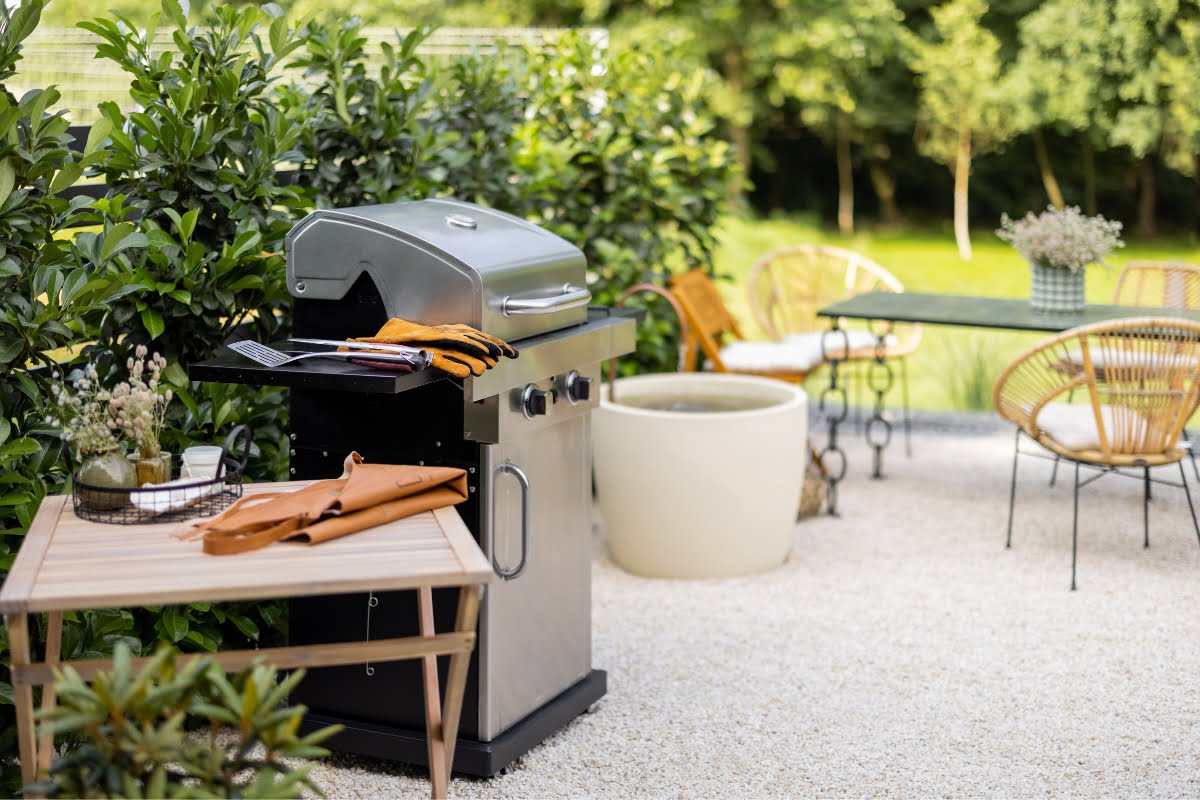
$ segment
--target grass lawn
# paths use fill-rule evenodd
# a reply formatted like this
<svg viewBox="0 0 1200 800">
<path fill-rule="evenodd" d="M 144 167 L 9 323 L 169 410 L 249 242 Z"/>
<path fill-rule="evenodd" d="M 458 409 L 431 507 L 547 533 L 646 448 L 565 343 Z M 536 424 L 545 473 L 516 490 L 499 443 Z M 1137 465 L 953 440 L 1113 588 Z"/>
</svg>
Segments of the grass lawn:
<svg viewBox="0 0 1200 800">
<path fill-rule="evenodd" d="M 973 259 L 968 263 L 960 259 L 951 233 L 922 229 L 861 232 L 847 238 L 799 219 L 755 219 L 730 217 L 720 226 L 721 245 L 716 257 L 717 271 L 734 279 L 720 284 L 725 299 L 751 338 L 766 338 L 753 321 L 746 296 L 745 279 L 752 264 L 768 251 L 791 244 L 820 243 L 843 247 L 867 255 L 897 276 L 910 291 L 1020 298 L 1029 297 L 1030 269 L 1011 247 L 986 229 L 973 231 Z M 959 328 L 926 327 L 922 346 L 909 360 L 909 374 L 913 407 L 924 409 L 989 409 L 992 382 L 1000 370 L 1025 348 L 1041 339 L 1042 335 Z M 1144 259 L 1200 262 L 1200 246 L 1186 239 L 1163 239 L 1145 243 L 1131 242 L 1110 259 L 1113 268 L 1091 267 L 1087 275 L 1088 302 L 1111 302 L 1119 268 L 1127 261 Z M 810 379 L 808 389 L 816 392 L 827 380 L 824 370 Z M 899 385 L 888 399 L 891 406 L 900 405 Z M 869 403 L 865 395 L 858 402 Z"/>
</svg>

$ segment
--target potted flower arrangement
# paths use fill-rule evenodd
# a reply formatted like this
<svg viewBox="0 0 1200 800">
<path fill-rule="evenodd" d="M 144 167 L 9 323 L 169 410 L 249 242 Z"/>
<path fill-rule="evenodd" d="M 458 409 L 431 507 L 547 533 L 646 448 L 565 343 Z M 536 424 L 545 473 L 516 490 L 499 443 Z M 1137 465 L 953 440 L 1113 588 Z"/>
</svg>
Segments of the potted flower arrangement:
<svg viewBox="0 0 1200 800">
<path fill-rule="evenodd" d="M 1014 246 L 1018 253 L 1030 263 L 1032 271 L 1031 305 L 1035 311 L 1067 313 L 1081 311 L 1085 305 L 1085 268 L 1092 264 L 1103 264 L 1106 256 L 1124 244 L 1119 235 L 1122 228 L 1121 222 L 1107 220 L 1102 216 L 1087 217 L 1076 207 L 1057 208 L 1049 207 L 1040 214 L 1027 213 L 1023 219 L 1013 220 L 1004 213 L 997 235 Z"/>
<path fill-rule="evenodd" d="M 71 385 L 73 392 L 54 385 L 51 390 L 55 397 L 54 410 L 65 441 L 74 446 L 80 458 L 80 464 L 75 476 L 78 482 L 97 489 L 127 490 L 149 483 L 161 483 L 171 478 L 169 455 L 162 453 L 159 439 L 167 406 L 173 393 L 160 385 L 162 371 L 166 365 L 165 358 L 156 353 L 147 357 L 147 348 L 139 345 L 127 363 L 131 377 L 110 390 L 103 387 L 94 366 L 89 366 Z M 126 500 L 121 491 L 84 491 L 86 504 L 97 509 L 119 508 Z M 123 439 L 131 441 L 137 449 L 132 459 L 125 455 Z"/>
<path fill-rule="evenodd" d="M 135 350 L 135 356 L 128 359 L 127 364 L 130 374 L 129 380 L 117 385 L 112 392 L 109 402 L 109 411 L 118 428 L 137 447 L 136 469 L 139 486 L 149 483 L 163 483 L 171 478 L 170 454 L 162 452 L 159 439 L 167 407 L 173 396 L 171 389 L 161 390 L 161 373 L 168 363 L 158 352 L 147 357 L 147 348 L 140 344 Z"/>
<path fill-rule="evenodd" d="M 56 384 L 50 388 L 55 398 L 54 408 L 61 430 L 62 438 L 77 451 L 80 461 L 75 476 L 80 483 L 103 489 L 131 489 L 137 486 L 136 468 L 126 458 L 122 444 L 116 433 L 117 425 L 109 410 L 112 393 L 101 386 L 95 366 L 89 366 L 72 385 L 74 392 L 64 390 Z M 99 509 L 118 508 L 127 501 L 120 492 L 92 491 L 83 493 L 82 500 L 91 507 Z"/>
</svg>

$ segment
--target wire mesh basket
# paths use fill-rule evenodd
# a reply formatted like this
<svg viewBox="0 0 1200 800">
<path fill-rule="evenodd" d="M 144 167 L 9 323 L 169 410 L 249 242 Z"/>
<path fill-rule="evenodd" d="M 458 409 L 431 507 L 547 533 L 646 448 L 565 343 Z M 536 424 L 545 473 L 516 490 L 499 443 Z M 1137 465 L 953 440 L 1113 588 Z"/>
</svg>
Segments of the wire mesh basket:
<svg viewBox="0 0 1200 800">
<path fill-rule="evenodd" d="M 80 480 L 76 474 L 73 479 L 73 508 L 77 517 L 94 522 L 117 524 L 148 524 L 178 521 L 213 515 L 226 509 L 242 496 L 243 475 L 251 447 L 250 428 L 240 424 L 230 432 L 223 445 L 216 477 L 211 479 L 180 479 L 156 486 L 149 485 L 141 488 L 117 488 L 97 486 Z M 241 456 L 234 455 L 240 442 Z"/>
</svg>

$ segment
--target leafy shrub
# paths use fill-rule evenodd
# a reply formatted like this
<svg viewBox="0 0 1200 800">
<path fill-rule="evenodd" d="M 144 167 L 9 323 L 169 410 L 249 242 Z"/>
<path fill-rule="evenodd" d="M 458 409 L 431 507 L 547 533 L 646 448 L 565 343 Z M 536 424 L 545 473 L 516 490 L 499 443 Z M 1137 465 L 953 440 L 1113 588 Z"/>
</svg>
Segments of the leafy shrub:
<svg viewBox="0 0 1200 800">
<path fill-rule="evenodd" d="M 283 105 L 295 119 L 305 121 L 299 146 L 304 156 L 296 183 L 309 189 L 319 207 L 346 207 L 423 196 L 427 190 L 416 183 L 422 161 L 441 149 L 434 130 L 420 121 L 431 92 L 425 63 L 416 55 L 416 48 L 428 35 L 428 29 L 417 29 L 399 37 L 397 48 L 383 42 L 383 64 L 370 76 L 361 21 L 353 18 L 334 26 L 311 21 L 300 32 L 305 52 L 290 65 L 303 71 L 305 82 L 313 85 L 310 93 L 303 84 L 283 88 Z"/>
<path fill-rule="evenodd" d="M 108 381 L 120 379 L 129 349 L 139 343 L 164 354 L 171 362 L 164 373 L 180 401 L 169 413 L 163 433 L 164 448 L 177 452 L 193 444 L 214 442 L 236 424 L 249 423 L 255 435 L 249 476 L 276 480 L 287 475 L 286 394 L 282 389 L 188 382 L 185 368 L 193 361 L 210 357 L 236 329 L 267 342 L 285 330 L 290 299 L 284 282 L 283 238 L 308 201 L 298 187 L 284 185 L 277 168 L 300 159 L 294 148 L 300 129 L 277 108 L 272 91 L 274 68 L 298 46 L 282 17 L 271 19 L 257 9 L 221 7 L 210 29 L 188 28 L 176 0 L 163 0 L 163 13 L 174 28 L 173 49 L 152 51 L 154 26 L 144 35 L 122 17 L 80 23 L 103 39 L 97 54 L 118 63 L 132 78 L 131 95 L 140 109 L 125 115 L 112 103 L 102 105 L 104 119 L 92 130 L 111 139 L 111 157 L 95 166 L 110 188 L 107 198 L 95 204 L 111 231 L 134 231 L 148 247 L 105 265 L 105 276 L 129 290 L 111 301 L 88 354 L 106 369 Z M 216 651 L 219 647 L 282 639 L 286 623 L 281 603 L 202 604 L 121 612 L 105 622 L 106 635 L 143 643 L 166 641 L 188 650 Z M 101 246 L 92 233 L 81 233 L 76 240 L 81 251 L 92 252 Z"/>
<path fill-rule="evenodd" d="M 521 70 L 511 53 L 503 53 L 486 56 L 476 54 L 456 60 L 436 73 L 437 89 L 426 124 L 439 133 L 439 147 L 428 155 L 421 167 L 421 173 L 436 193 L 496 208 L 520 216 L 530 213 L 534 205 L 531 189 L 535 182 L 518 162 L 520 143 L 517 135 L 526 107 Z"/>
<path fill-rule="evenodd" d="M 62 445 L 54 430 L 44 422 L 52 369 L 96 335 L 111 305 L 133 290 L 99 272 L 124 265 L 126 257 L 146 241 L 127 224 L 104 224 L 75 242 L 57 235 L 77 223 L 97 221 L 86 198 L 64 199 L 60 194 L 75 183 L 87 167 L 100 165 L 108 156 L 102 128 L 93 134 L 80 153 L 72 153 L 67 121 L 61 112 L 50 111 L 60 96 L 53 88 L 30 91 L 18 100 L 6 90 L 0 92 L 0 573 L 5 575 L 44 495 L 60 491 L 67 477 Z M 8 671 L 7 630 L 0 631 L 0 793 L 10 794 L 19 780 L 14 764 L 15 728 Z M 43 6 L 39 0 L 22 4 L 0 19 L 0 83 L 15 75 L 23 40 L 36 28 Z M 73 618 L 66 627 L 72 650 L 100 651 L 110 647 L 105 630 Z"/>
<path fill-rule="evenodd" d="M 144 668 L 135 674 L 128 647 L 117 646 L 112 672 L 101 673 L 88 685 L 68 665 L 56 676 L 57 706 L 40 719 L 59 736 L 77 737 L 83 743 L 52 763 L 49 780 L 28 789 L 53 797 L 212 797 L 285 798 L 299 796 L 304 788 L 320 792 L 308 776 L 310 764 L 294 769 L 281 759 L 321 757 L 329 753 L 316 745 L 339 730 L 331 726 L 301 738 L 295 735 L 306 709 L 302 706 L 283 707 L 286 697 L 303 677 L 303 670 L 296 671 L 280 683 L 275 669 L 259 663 L 230 678 L 212 659 L 199 659 L 179 668 L 172 650 L 163 647 Z M 209 737 L 187 733 L 188 719 L 208 721 Z M 234 740 L 227 745 L 217 735 L 220 724 L 230 727 Z"/>
<path fill-rule="evenodd" d="M 696 268 L 712 269 L 716 222 L 724 207 L 733 164 L 728 145 L 715 132 L 716 118 L 706 103 L 704 72 L 684 74 L 668 66 L 664 55 L 632 50 L 608 54 L 582 34 L 567 34 L 555 46 L 534 57 L 530 68 L 529 107 L 519 135 L 522 143 L 521 163 L 538 181 L 532 190 L 543 203 L 538 221 L 584 250 L 591 271 L 590 282 L 595 302 L 611 305 L 627 287 L 644 282 L 665 285 L 671 273 Z M 639 331 L 638 369 L 656 371 L 675 367 L 678 333 L 675 317 L 665 303 L 650 303 L 647 321 Z M 632 359 L 623 369 L 635 370 Z"/>
<path fill-rule="evenodd" d="M 121 15 L 79 24 L 102 39 L 97 56 L 113 61 L 132 77 L 131 96 L 140 109 L 124 115 L 114 102 L 101 105 L 114 153 L 99 169 L 111 191 L 103 211 L 118 221 L 140 213 L 139 227 L 151 246 L 116 278 L 142 288 L 114 304 L 103 333 L 101 359 L 119 373 L 126 359 L 111 347 L 120 339 L 122 348 L 144 343 L 169 358 L 167 377 L 183 402 L 168 420 L 166 443 L 171 450 L 218 440 L 222 431 L 246 419 L 257 408 L 256 442 L 268 445 L 252 452 L 251 476 L 281 479 L 286 473 L 283 392 L 187 382 L 184 368 L 193 361 L 210 357 L 239 326 L 261 342 L 276 339 L 289 323 L 282 240 L 308 202 L 299 187 L 286 185 L 277 173 L 281 166 L 298 162 L 299 127 L 278 108 L 272 89 L 276 68 L 299 44 L 283 17 L 270 18 L 256 8 L 221 6 L 208 29 L 189 28 L 176 0 L 162 0 L 163 15 L 173 28 L 173 50 L 153 51 L 154 25 L 143 33 Z"/>
</svg>

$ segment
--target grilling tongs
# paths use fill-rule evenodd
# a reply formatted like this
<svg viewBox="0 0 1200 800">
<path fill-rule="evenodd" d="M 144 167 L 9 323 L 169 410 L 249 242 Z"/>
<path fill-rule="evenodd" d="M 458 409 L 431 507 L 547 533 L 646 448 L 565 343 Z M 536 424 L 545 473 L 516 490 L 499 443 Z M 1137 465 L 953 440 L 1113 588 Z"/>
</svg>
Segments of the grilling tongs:
<svg viewBox="0 0 1200 800">
<path fill-rule="evenodd" d="M 256 342 L 244 341 L 229 343 L 230 349 L 261 364 L 272 367 L 277 367 L 302 359 L 322 357 L 338 358 L 343 360 L 360 359 L 406 366 L 412 371 L 421 370 L 430 365 L 430 357 L 427 352 L 414 348 L 397 345 L 386 345 L 328 340 L 291 339 L 301 343 L 324 344 L 346 347 L 352 350 L 375 350 L 371 353 L 358 353 L 346 351 L 325 351 L 311 352 L 295 355 L 278 351 Z"/>
<path fill-rule="evenodd" d="M 344 340 L 332 340 L 305 338 L 288 338 L 290 342 L 309 344 L 324 345 L 353 350 L 372 350 L 377 354 L 384 353 L 392 353 L 407 356 L 413 359 L 415 365 L 428 366 L 430 359 L 429 354 L 425 351 L 415 347 L 398 344 L 363 342 Z"/>
</svg>

